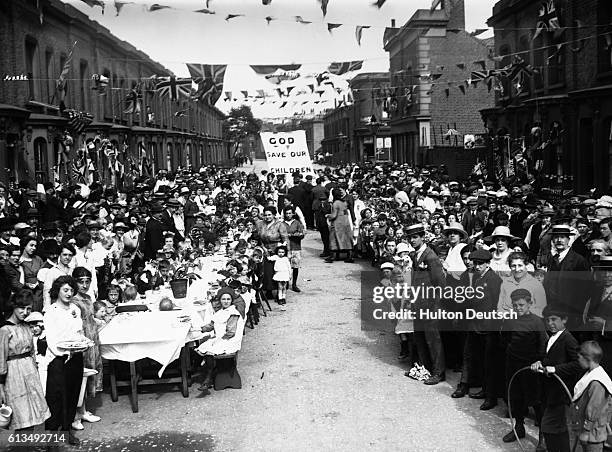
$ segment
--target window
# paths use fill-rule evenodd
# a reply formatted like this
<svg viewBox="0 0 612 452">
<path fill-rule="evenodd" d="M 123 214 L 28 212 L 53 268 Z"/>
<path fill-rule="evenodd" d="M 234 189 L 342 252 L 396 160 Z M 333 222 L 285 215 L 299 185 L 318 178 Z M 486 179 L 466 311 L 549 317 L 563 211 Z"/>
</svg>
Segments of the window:
<svg viewBox="0 0 612 452">
<path fill-rule="evenodd" d="M 53 51 L 50 47 L 45 52 L 45 64 L 44 75 L 45 81 L 43 85 L 46 87 L 46 92 L 42 93 L 47 96 L 47 102 L 50 103 L 55 91 L 53 76 L 54 72 L 53 67 Z"/>
<path fill-rule="evenodd" d="M 172 143 L 167 143 L 167 153 L 166 157 L 167 161 L 167 170 L 172 172 L 173 168 L 173 148 Z"/>
<path fill-rule="evenodd" d="M 598 41 L 598 60 L 599 72 L 612 72 L 612 4 L 609 2 L 598 2 L 598 15 L 597 19 L 598 27 L 597 29 L 599 34 Z"/>
<path fill-rule="evenodd" d="M 103 111 L 103 117 L 112 117 L 112 85 L 110 84 L 111 76 L 110 71 L 106 68 L 102 70 L 102 75 L 107 78 L 109 83 L 106 87 L 105 95 L 103 97 L 104 106 Z"/>
<path fill-rule="evenodd" d="M 544 78 L 545 78 L 547 68 L 545 60 L 544 39 L 541 33 L 534 41 L 534 69 L 538 71 L 534 76 L 534 85 L 536 90 L 540 90 L 544 88 L 545 84 Z"/>
<path fill-rule="evenodd" d="M 30 100 L 39 99 L 40 96 L 38 82 L 39 74 L 37 56 L 37 41 L 31 37 L 27 37 L 25 41 L 26 73 L 28 78 L 29 96 Z"/>
<path fill-rule="evenodd" d="M 503 57 L 500 63 L 500 68 L 508 67 L 511 63 L 511 48 L 507 45 L 505 45 L 500 48 L 499 54 Z M 508 77 L 500 77 L 501 84 L 503 88 L 503 93 L 501 93 L 501 97 L 509 97 L 511 94 L 511 82 Z"/>
<path fill-rule="evenodd" d="M 557 47 L 553 41 L 552 33 L 550 33 L 548 52 L 548 86 L 561 84 L 565 82 L 565 52 L 566 46 Z"/>
<path fill-rule="evenodd" d="M 44 138 L 40 137 L 34 140 L 34 155 L 35 173 L 36 183 L 43 183 L 47 181 L 48 177 L 47 171 L 49 167 L 48 162 L 47 146 L 47 142 Z"/>
<path fill-rule="evenodd" d="M 89 104 L 89 81 L 88 64 L 86 60 L 81 60 L 79 67 L 79 89 L 80 109 L 83 111 L 87 111 Z"/>
<path fill-rule="evenodd" d="M 530 43 L 530 39 L 526 36 L 521 36 L 519 44 L 519 52 L 522 52 L 518 55 L 525 61 L 526 64 L 531 64 Z M 527 94 L 527 95 L 531 93 L 531 85 L 532 77 L 525 76 L 521 82 L 522 86 L 521 90 L 521 94 Z M 534 77 L 538 77 L 535 74 Z"/>
</svg>

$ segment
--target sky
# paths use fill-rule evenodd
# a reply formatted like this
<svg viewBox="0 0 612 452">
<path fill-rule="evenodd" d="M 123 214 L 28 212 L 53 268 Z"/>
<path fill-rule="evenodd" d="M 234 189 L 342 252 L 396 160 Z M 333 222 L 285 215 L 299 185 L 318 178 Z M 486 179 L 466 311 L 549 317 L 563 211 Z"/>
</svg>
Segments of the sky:
<svg viewBox="0 0 612 452">
<path fill-rule="evenodd" d="M 380 10 L 371 5 L 375 0 L 329 0 L 327 15 L 324 19 L 318 0 L 272 0 L 270 5 L 264 6 L 261 0 L 208 0 L 208 9 L 216 14 L 205 14 L 192 12 L 206 7 L 207 0 L 163 0 L 151 1 L 133 0 L 123 6 L 118 16 L 112 0 L 105 0 L 106 6 L 104 15 L 100 7 L 90 7 L 81 0 L 64 0 L 107 28 L 116 36 L 130 43 L 179 76 L 190 76 L 184 63 L 228 64 L 223 91 L 231 91 L 238 102 L 223 102 L 223 95 L 216 106 L 224 112 L 242 102 L 243 96 L 239 91 L 246 90 L 253 96 L 258 89 L 273 94 L 278 86 L 254 73 L 248 65 L 302 63 L 301 77 L 293 81 L 283 83 L 280 87 L 295 86 L 287 106 L 279 110 L 280 102 L 259 105 L 259 100 L 249 102 L 256 117 L 269 118 L 292 115 L 305 109 L 307 113 L 333 107 L 333 99 L 343 97 L 330 88 L 321 99 L 317 93 L 311 94 L 307 86 L 314 79 L 308 76 L 323 71 L 333 61 L 364 60 L 362 71 L 350 73 L 350 78 L 360 72 L 388 72 L 389 58 L 382 46 L 383 31 L 395 19 L 398 27 L 404 24 L 417 9 L 429 9 L 432 0 L 387 0 Z M 491 15 L 494 0 L 466 0 L 466 27 L 468 31 L 486 27 L 486 21 Z M 361 46 L 356 43 L 355 30 L 356 25 L 368 25 L 372 28 L 363 30 Z M 344 24 L 330 34 L 327 29 L 327 22 Z M 149 7 L 155 3 L 172 8 L 149 12 Z M 245 14 L 229 21 L 224 20 L 228 14 Z M 328 100 L 325 104 L 302 103 L 307 101 Z M 311 24 L 298 23 L 295 16 L 300 16 Z M 346 81 L 338 81 L 341 87 L 347 87 Z M 480 37 L 493 36 L 491 30 Z M 268 25 L 266 17 L 275 18 Z"/>
</svg>

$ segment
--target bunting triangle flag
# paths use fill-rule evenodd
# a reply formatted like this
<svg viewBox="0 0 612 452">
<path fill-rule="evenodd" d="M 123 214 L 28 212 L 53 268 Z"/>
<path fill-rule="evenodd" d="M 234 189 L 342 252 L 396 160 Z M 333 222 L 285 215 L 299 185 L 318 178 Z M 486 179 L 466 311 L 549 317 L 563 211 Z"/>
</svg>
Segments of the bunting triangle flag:
<svg viewBox="0 0 612 452">
<path fill-rule="evenodd" d="M 387 1 L 385 0 L 377 0 L 371 5 L 377 7 L 379 9 L 381 9 L 384 4 Z"/>
<path fill-rule="evenodd" d="M 252 65 L 250 66 L 257 74 L 262 75 L 267 75 L 272 74 L 280 69 L 284 71 L 296 71 L 301 68 L 301 64 L 288 64 L 284 65 Z"/>
<path fill-rule="evenodd" d="M 319 0 L 319 2 L 321 5 L 321 9 L 324 17 L 325 17 L 327 13 L 327 9 L 329 1 L 330 0 Z"/>
<path fill-rule="evenodd" d="M 232 97 L 232 93 L 231 91 L 227 91 L 226 93 L 225 91 L 226 101 L 228 100 L 231 100 L 233 96 Z"/>
<path fill-rule="evenodd" d="M 328 23 L 327 25 L 328 31 L 331 35 L 333 29 L 338 28 L 342 26 L 342 24 Z"/>
<path fill-rule="evenodd" d="M 311 91 L 312 94 L 314 91 L 314 84 L 309 84 L 308 86 Z"/>
<path fill-rule="evenodd" d="M 266 20 L 268 25 L 270 25 L 270 22 L 276 19 L 270 16 L 268 16 L 264 19 Z"/>
<path fill-rule="evenodd" d="M 291 86 L 286 88 L 286 95 L 289 96 L 291 92 L 295 87 L 296 86 Z"/>
<path fill-rule="evenodd" d="M 463 70 L 464 68 L 465 70 L 465 63 L 461 62 L 462 63 L 457 63 L 456 65 L 458 68 Z"/>
<path fill-rule="evenodd" d="M 120 12 L 124 5 L 131 4 L 134 2 L 128 2 L 116 0 L 114 0 L 114 4 L 116 11 L 116 16 L 119 16 Z"/>
<path fill-rule="evenodd" d="M 343 75 L 343 74 L 361 69 L 363 65 L 363 60 L 358 60 L 354 61 L 338 62 L 333 62 L 329 65 L 328 70 L 331 74 L 339 75 Z"/>
<path fill-rule="evenodd" d="M 157 4 L 154 4 L 150 6 L 148 11 L 151 12 L 157 11 L 165 9 L 170 9 L 171 7 L 169 6 Z"/>
<path fill-rule="evenodd" d="M 192 64 L 194 63 L 186 65 L 193 79 L 198 85 L 198 89 L 194 97 L 198 100 L 202 100 L 211 105 L 215 105 L 223 91 L 224 78 L 227 66 L 222 65 Z"/>
<path fill-rule="evenodd" d="M 366 26 L 358 25 L 357 27 L 356 25 L 356 29 L 355 33 L 357 42 L 359 46 L 361 46 L 361 42 L 363 30 L 365 29 L 369 29 L 370 27 L 371 26 Z"/>
<path fill-rule="evenodd" d="M 248 91 L 244 90 L 241 91 L 241 92 L 246 99 L 248 96 Z"/>
<path fill-rule="evenodd" d="M 296 22 L 303 24 L 310 24 L 313 22 L 304 20 L 301 16 L 295 16 Z"/>
<path fill-rule="evenodd" d="M 193 12 L 205 14 L 212 15 L 216 14 L 216 12 L 208 9 L 207 8 L 201 9 L 200 9 Z"/>
<path fill-rule="evenodd" d="M 231 19 L 239 17 L 243 17 L 245 15 L 243 14 L 228 14 L 225 19 L 227 21 L 231 20 Z"/>
<path fill-rule="evenodd" d="M 277 88 L 276 90 L 278 94 L 279 97 L 282 97 L 283 96 L 283 92 L 281 88 Z"/>
</svg>

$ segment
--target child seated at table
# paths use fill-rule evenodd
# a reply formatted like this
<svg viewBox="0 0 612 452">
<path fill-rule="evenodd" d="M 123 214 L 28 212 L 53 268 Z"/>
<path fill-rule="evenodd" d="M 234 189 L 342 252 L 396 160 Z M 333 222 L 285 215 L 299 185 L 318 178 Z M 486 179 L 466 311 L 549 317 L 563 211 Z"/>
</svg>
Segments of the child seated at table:
<svg viewBox="0 0 612 452">
<path fill-rule="evenodd" d="M 226 287 L 220 289 L 217 294 L 217 298 L 220 304 L 220 309 L 215 312 L 210 323 L 202 327 L 202 332 L 209 333 L 202 339 L 203 343 L 195 350 L 200 355 L 204 357 L 204 363 L 206 367 L 205 378 L 203 384 L 197 389 L 204 390 L 212 387 L 213 372 L 215 367 L 215 355 L 220 355 L 237 352 L 240 348 L 240 343 L 241 337 L 236 334 L 239 326 L 240 314 L 233 303 L 236 296 L 235 292 L 230 288 Z"/>
<path fill-rule="evenodd" d="M 136 300 L 138 296 L 138 291 L 136 287 L 134 286 L 130 286 L 125 289 L 123 296 L 124 303 L 127 303 L 132 302 Z"/>
</svg>

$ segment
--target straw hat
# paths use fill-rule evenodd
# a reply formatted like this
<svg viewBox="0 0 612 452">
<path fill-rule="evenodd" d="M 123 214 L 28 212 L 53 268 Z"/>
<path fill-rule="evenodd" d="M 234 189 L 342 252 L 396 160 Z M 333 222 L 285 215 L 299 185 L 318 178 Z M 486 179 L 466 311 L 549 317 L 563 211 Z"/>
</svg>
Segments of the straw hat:
<svg viewBox="0 0 612 452">
<path fill-rule="evenodd" d="M 463 240 L 467 239 L 468 235 L 461 224 L 457 222 L 454 222 L 444 229 L 443 234 L 447 235 L 450 233 L 457 233 L 461 235 Z"/>
<path fill-rule="evenodd" d="M 485 238 L 485 240 L 495 240 L 496 237 L 502 237 L 507 239 L 510 241 L 519 239 L 520 238 L 514 236 L 510 233 L 510 229 L 506 226 L 497 226 L 491 235 Z"/>
</svg>

